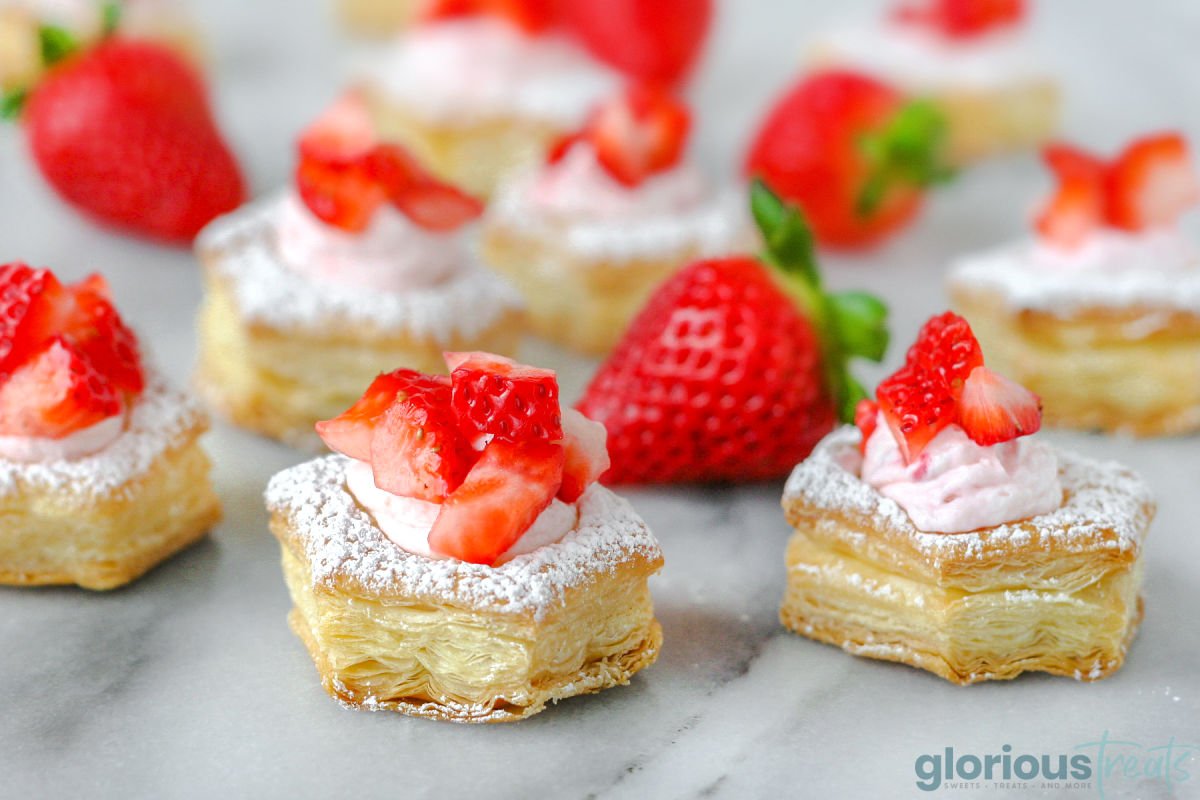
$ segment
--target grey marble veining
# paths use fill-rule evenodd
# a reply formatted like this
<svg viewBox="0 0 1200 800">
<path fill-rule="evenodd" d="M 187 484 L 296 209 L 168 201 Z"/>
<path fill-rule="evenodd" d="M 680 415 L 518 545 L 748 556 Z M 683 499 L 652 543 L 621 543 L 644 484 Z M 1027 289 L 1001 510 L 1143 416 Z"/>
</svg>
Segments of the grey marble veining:
<svg viewBox="0 0 1200 800">
<path fill-rule="evenodd" d="M 301 458 L 288 449 L 218 424 L 208 440 L 227 517 L 211 537 L 123 590 L 101 594 L 72 589 L 0 589 L 0 797 L 174 797 L 634 798 L 919 797 L 913 763 L 921 754 L 998 752 L 1007 743 L 1018 753 L 1067 753 L 1104 735 L 1150 747 L 1200 743 L 1200 580 L 1200 438 L 1147 442 L 1051 432 L 1050 439 L 1093 456 L 1117 458 L 1144 472 L 1160 496 L 1160 512 L 1147 544 L 1146 619 L 1122 671 L 1095 685 L 1041 676 L 962 688 L 908 667 L 855 658 L 784 631 L 777 622 L 787 527 L 778 506 L 781 483 L 737 487 L 642 489 L 627 494 L 662 540 L 667 567 L 652 583 L 666 642 L 659 661 L 625 687 L 565 702 L 523 723 L 475 728 L 342 709 L 324 694 L 304 648 L 286 628 L 287 597 L 260 495 L 269 475 Z M 1108 149 L 1145 128 L 1181 127 L 1200 144 L 1200 13 L 1193 1 L 1042 0 L 1039 37 L 1064 76 L 1067 134 Z M 195 3 L 207 28 L 219 110 L 257 194 L 271 190 L 290 174 L 292 136 L 337 89 L 348 51 L 319 2 Z M 173 379 L 186 381 L 194 351 L 190 319 L 199 300 L 199 277 L 189 254 L 118 237 L 88 226 L 54 200 L 27 160 L 12 127 L 0 129 L 0 261 L 17 258 L 50 265 L 70 279 L 99 268 L 109 276 L 120 303 Z M 939 280 L 950 257 L 1018 236 L 1047 180 L 1033 157 L 983 164 L 934 198 L 914 230 L 867 257 L 824 257 L 829 282 L 836 287 L 870 286 L 893 304 L 895 340 L 906 344 L 924 317 L 946 305 Z M 786 3 L 775 0 L 726 0 L 710 60 L 696 85 L 699 156 L 729 174 L 758 114 L 793 71 L 803 33 L 873 3 Z M 1199 754 L 1184 763 L 1191 777 L 1168 788 L 1162 778 L 1112 775 L 1103 786 L 1105 797 L 1200 797 Z M 530 358 L 562 367 L 565 396 L 578 394 L 592 365 L 541 347 Z M 940 790 L 938 797 L 1098 797 L 1100 787 L 1077 790 Z M 1125 746 L 1126 763 L 1146 772 L 1151 751 Z M 885 374 L 882 367 L 862 370 L 869 382 Z"/>
</svg>

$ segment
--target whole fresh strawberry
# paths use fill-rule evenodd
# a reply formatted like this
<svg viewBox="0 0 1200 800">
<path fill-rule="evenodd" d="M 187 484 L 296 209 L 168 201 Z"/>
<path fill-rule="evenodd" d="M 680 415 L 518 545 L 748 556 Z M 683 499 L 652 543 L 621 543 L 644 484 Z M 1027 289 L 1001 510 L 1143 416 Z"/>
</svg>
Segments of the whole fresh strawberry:
<svg viewBox="0 0 1200 800">
<path fill-rule="evenodd" d="M 760 178 L 784 198 L 802 207 L 819 243 L 834 247 L 853 248 L 874 245 L 909 224 L 920 210 L 925 188 L 947 179 L 951 174 L 942 159 L 946 128 L 942 115 L 928 102 L 909 99 L 891 87 L 875 79 L 848 71 L 827 71 L 811 75 L 790 89 L 768 114 L 747 155 L 745 170 L 749 176 Z"/>
<path fill-rule="evenodd" d="M 847 371 L 848 360 L 856 355 L 878 361 L 887 347 L 886 308 L 878 299 L 859 292 L 825 293 L 815 263 L 810 232 L 797 208 L 784 203 L 759 181 L 752 186 L 752 210 L 766 242 L 765 254 L 697 262 L 682 269 L 656 291 L 586 390 L 577 408 L 586 416 L 604 424 L 608 431 L 611 466 L 604 480 L 617 483 L 756 480 L 785 476 L 839 420 L 852 421 L 856 404 L 866 393 Z"/>
<path fill-rule="evenodd" d="M 713 0 L 569 0 L 562 5 L 566 26 L 595 56 L 637 80 L 669 85 L 681 83 L 688 75 L 700 54 L 709 30 L 713 12 Z"/>
<path fill-rule="evenodd" d="M 192 66 L 166 45 L 111 36 L 89 50 L 73 51 L 60 37 L 51 57 L 58 58 L 35 86 L 4 103 L 9 113 L 20 114 L 34 159 L 46 179 L 67 202 L 102 223 L 168 242 L 188 243 L 209 220 L 240 205 L 246 197 L 241 173 L 213 121 L 204 85 Z"/>
</svg>

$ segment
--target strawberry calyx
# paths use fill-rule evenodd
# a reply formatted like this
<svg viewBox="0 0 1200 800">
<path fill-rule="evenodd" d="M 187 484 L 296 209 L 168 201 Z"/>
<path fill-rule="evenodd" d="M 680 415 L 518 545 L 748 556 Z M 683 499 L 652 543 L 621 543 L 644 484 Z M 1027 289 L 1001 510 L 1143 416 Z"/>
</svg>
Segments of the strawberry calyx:
<svg viewBox="0 0 1200 800">
<path fill-rule="evenodd" d="M 880 130 L 863 134 L 857 142 L 867 167 L 866 175 L 855 200 L 855 212 L 862 218 L 870 217 L 881 207 L 893 187 L 922 188 L 950 181 L 956 173 L 944 160 L 948 129 L 944 114 L 928 101 L 914 100 L 903 104 Z"/>
<path fill-rule="evenodd" d="M 849 371 L 850 360 L 858 356 L 874 362 L 882 361 L 890 338 L 886 325 L 888 311 L 886 304 L 874 295 L 859 291 L 826 292 L 816 261 L 812 232 L 798 207 L 782 200 L 759 178 L 751 183 L 751 211 L 766 243 L 760 258 L 784 290 L 806 315 L 817 334 L 821 347 L 826 380 L 840 419 L 844 422 L 854 422 L 856 405 L 868 395 L 863 386 Z"/>
</svg>

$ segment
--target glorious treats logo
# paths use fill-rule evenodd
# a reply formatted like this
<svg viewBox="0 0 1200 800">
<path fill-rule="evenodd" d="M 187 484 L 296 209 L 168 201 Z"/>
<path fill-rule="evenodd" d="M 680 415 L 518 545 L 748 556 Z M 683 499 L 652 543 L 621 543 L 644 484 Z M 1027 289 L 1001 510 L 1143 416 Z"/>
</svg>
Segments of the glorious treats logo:
<svg viewBox="0 0 1200 800">
<path fill-rule="evenodd" d="M 1133 782 L 1160 781 L 1168 791 L 1190 780 L 1193 761 L 1200 747 L 1179 742 L 1173 737 L 1162 743 L 1149 744 L 1129 739 L 1114 738 L 1107 729 L 1101 736 L 1056 753 L 1023 752 L 1008 744 L 1002 745 L 999 751 L 981 754 L 957 751 L 953 747 L 917 756 L 914 762 L 915 785 L 924 792 L 992 789 L 1075 790 L 1106 797 L 1106 793 Z"/>
</svg>

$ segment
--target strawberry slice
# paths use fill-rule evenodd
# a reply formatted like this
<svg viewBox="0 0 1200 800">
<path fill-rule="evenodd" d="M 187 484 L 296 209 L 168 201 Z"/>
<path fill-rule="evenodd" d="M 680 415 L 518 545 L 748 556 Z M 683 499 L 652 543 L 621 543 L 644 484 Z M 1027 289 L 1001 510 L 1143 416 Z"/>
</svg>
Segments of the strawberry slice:
<svg viewBox="0 0 1200 800">
<path fill-rule="evenodd" d="M 376 424 L 398 397 L 412 392 L 443 391 L 448 399 L 450 384 L 448 376 L 426 375 L 411 369 L 399 369 L 392 372 L 381 374 L 373 381 L 359 400 L 346 411 L 334 419 L 316 422 L 315 428 L 318 434 L 330 449 L 361 461 L 369 461 L 371 457 L 371 443 Z"/>
<path fill-rule="evenodd" d="M 922 370 L 937 373 L 945 381 L 953 398 L 957 400 L 967 377 L 975 367 L 982 366 L 984 362 L 982 351 L 967 321 L 958 315 L 948 311 L 927 321 L 920 330 L 916 340 L 907 353 L 906 363 Z"/>
<path fill-rule="evenodd" d="M 428 542 L 434 552 L 472 563 L 491 564 L 517 541 L 559 492 L 563 480 L 564 450 L 561 445 L 540 441 L 513 443 L 497 439 L 488 444 L 479 459 L 471 468 L 462 484 L 447 497 L 429 533 Z"/>
<path fill-rule="evenodd" d="M 565 457 L 562 484 L 557 497 L 564 502 L 573 503 L 609 468 L 611 464 L 606 444 L 607 432 L 603 424 L 589 419 L 581 413 L 573 409 L 565 409 L 562 413 Z"/>
<path fill-rule="evenodd" d="M 489 14 L 507 20 L 527 34 L 536 34 L 546 30 L 556 23 L 558 17 L 556 3 L 552 0 L 431 0 L 423 11 L 422 18 L 428 21 L 460 18 L 480 14 Z"/>
<path fill-rule="evenodd" d="M 0 266 L 0 380 L 5 379 L 34 354 L 58 331 L 67 308 L 67 294 L 55 276 L 47 269 L 33 269 L 23 263 L 14 262 Z"/>
<path fill-rule="evenodd" d="M 439 181 L 429 173 L 404 149 L 394 144 L 382 144 L 375 147 L 362 163 L 365 173 L 380 186 L 390 202 L 416 224 L 428 230 L 440 232 L 453 230 L 481 215 L 484 209 L 482 202 L 451 185 Z"/>
<path fill-rule="evenodd" d="M 877 428 L 879 405 L 868 398 L 863 398 L 856 403 L 854 423 L 861 433 L 861 439 L 858 450 L 864 455 L 867 441 Z"/>
<path fill-rule="evenodd" d="M 527 366 L 507 358 L 483 352 L 445 354 L 447 364 L 451 365 L 452 405 L 461 429 L 468 438 L 474 441 L 487 437 L 513 442 L 533 440 L 560 441 L 563 435 L 557 378 L 555 371 Z"/>
<path fill-rule="evenodd" d="M 69 288 L 73 293 L 76 307 L 66 322 L 62 332 L 76 345 L 80 352 L 105 379 L 114 390 L 132 395 L 140 393 L 145 385 L 139 343 L 135 334 L 124 323 L 111 301 L 111 293 L 105 280 L 96 273 Z"/>
<path fill-rule="evenodd" d="M 1102 159 L 1080 148 L 1064 142 L 1055 142 L 1043 147 L 1042 159 L 1055 175 L 1061 179 L 1076 177 L 1089 178 L 1102 184 L 1107 167 Z"/>
<path fill-rule="evenodd" d="M 296 170 L 295 179 L 298 195 L 307 208 L 319 219 L 332 226 L 353 233 L 362 232 L 367 228 L 375 212 L 386 200 L 385 190 L 357 165 L 331 165 L 311 160 L 302 160 Z"/>
<path fill-rule="evenodd" d="M 61 438 L 119 413 L 122 407 L 116 391 L 108 385 L 77 348 L 63 337 L 54 337 L 47 346 L 17 370 L 0 388 L 0 433 L 7 435 L 53 438 Z"/>
<path fill-rule="evenodd" d="M 1108 175 L 1108 199 L 1107 216 L 1109 224 L 1129 231 L 1139 231 L 1151 227 L 1173 225 L 1182 213 L 1200 202 L 1200 184 L 1185 141 L 1178 133 L 1165 133 L 1141 138 L 1131 143 L 1110 167 Z"/>
<path fill-rule="evenodd" d="M 960 424 L 971 439 L 978 444 L 985 446 L 1007 441 L 1036 432 L 1041 427 L 1041 400 L 1035 394 L 1019 384 L 980 365 L 967 378 L 960 402 L 959 412 Z"/>
<path fill-rule="evenodd" d="M 879 406 L 907 464 L 918 457 L 928 443 L 943 429 L 956 421 L 958 410 L 949 388 L 943 378 L 935 372 L 926 371 L 914 365 L 906 365 L 878 385 L 876 395 Z"/>
<path fill-rule="evenodd" d="M 376 487 L 393 494 L 440 503 L 460 485 L 478 456 L 460 430 L 450 404 L 450 390 L 443 382 L 432 382 L 418 390 L 413 386 L 398 395 L 391 405 L 376 422 L 370 445 L 370 459 Z"/>
<path fill-rule="evenodd" d="M 651 174 L 668 169 L 676 164 L 682 156 L 690 125 L 689 111 L 662 89 L 646 85 L 637 85 L 603 104 L 594 111 L 588 123 L 588 136 L 595 149 L 599 163 L 619 182 L 628 186 L 637 186 Z"/>
<path fill-rule="evenodd" d="M 312 161 L 327 165 L 351 165 L 365 157 L 374 148 L 378 141 L 371 115 L 364 98 L 357 92 L 347 92 L 341 96 L 304 130 L 298 144 L 301 160 Z"/>
<path fill-rule="evenodd" d="M 1020 23 L 1025 16 L 1025 0 L 926 0 L 921 3 L 905 3 L 893 11 L 893 19 L 899 22 L 918 24 L 931 27 L 952 38 L 972 38 L 991 31 Z"/>
<path fill-rule="evenodd" d="M 1103 220 L 1105 201 L 1102 185 L 1087 176 L 1071 175 L 1063 179 L 1055 193 L 1039 213 L 1035 221 L 1035 227 L 1042 238 L 1064 250 L 1071 250 L 1080 247 Z"/>
</svg>

